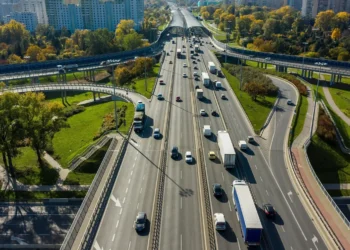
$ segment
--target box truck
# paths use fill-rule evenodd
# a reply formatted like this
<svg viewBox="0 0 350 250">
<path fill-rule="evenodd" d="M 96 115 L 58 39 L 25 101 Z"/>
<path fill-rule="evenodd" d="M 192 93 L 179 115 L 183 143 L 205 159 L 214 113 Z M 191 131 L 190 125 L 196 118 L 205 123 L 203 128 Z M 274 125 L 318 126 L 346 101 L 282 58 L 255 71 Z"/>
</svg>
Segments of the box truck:
<svg viewBox="0 0 350 250">
<path fill-rule="evenodd" d="M 215 62 L 208 62 L 208 66 L 209 70 L 211 73 L 216 74 L 216 67 L 214 63 Z"/>
<path fill-rule="evenodd" d="M 226 131 L 218 131 L 218 143 L 220 151 L 220 154 L 225 168 L 233 168 L 235 165 L 236 154 L 232 143 L 228 132 Z"/>
<path fill-rule="evenodd" d="M 207 85 L 208 87 L 210 83 L 210 79 L 208 73 L 204 72 L 202 72 L 202 79 L 203 85 L 207 87 Z"/>
<path fill-rule="evenodd" d="M 199 99 L 203 98 L 203 90 L 201 89 L 196 89 L 196 97 Z"/>
<path fill-rule="evenodd" d="M 244 241 L 247 245 L 252 246 L 260 245 L 260 241 L 262 236 L 262 232 L 263 228 L 254 203 L 249 187 L 245 181 L 239 180 L 234 180 L 232 186 L 232 193 L 233 201 L 236 211 L 237 217 L 241 226 L 241 229 L 243 236 Z"/>
</svg>

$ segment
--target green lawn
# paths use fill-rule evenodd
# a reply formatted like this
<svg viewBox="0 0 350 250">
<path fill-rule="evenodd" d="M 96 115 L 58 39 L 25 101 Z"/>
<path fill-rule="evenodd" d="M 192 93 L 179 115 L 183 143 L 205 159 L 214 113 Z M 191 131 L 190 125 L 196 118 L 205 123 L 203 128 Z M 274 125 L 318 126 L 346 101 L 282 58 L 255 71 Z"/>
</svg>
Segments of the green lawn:
<svg viewBox="0 0 350 250">
<path fill-rule="evenodd" d="M 153 88 L 155 84 L 156 79 L 160 69 L 160 66 L 158 62 L 157 64 L 153 66 L 153 72 L 147 76 L 147 89 L 146 91 L 145 84 L 145 78 L 143 77 L 138 78 L 133 80 L 133 83 L 128 85 L 124 85 L 123 87 L 130 88 L 134 89 L 136 92 L 141 94 L 148 98 L 151 98 Z"/>
<path fill-rule="evenodd" d="M 77 104 L 81 102 L 86 100 L 93 99 L 93 93 L 91 92 L 70 91 L 69 91 L 67 91 L 67 99 L 68 105 L 72 105 Z M 45 92 L 46 100 L 62 102 L 61 93 L 61 92 Z M 106 96 L 106 94 L 101 93 L 100 96 Z M 96 94 L 96 98 L 98 98 L 97 92 Z"/>
<path fill-rule="evenodd" d="M 308 108 L 308 106 L 307 97 L 300 95 L 299 94 L 300 101 L 299 105 L 297 108 L 298 110 L 296 116 L 295 114 L 294 132 L 291 139 L 291 142 L 293 142 L 298 136 L 302 131 L 304 126 L 306 116 Z"/>
<path fill-rule="evenodd" d="M 13 191 L 7 190 L 9 191 L 0 191 L 0 201 L 2 202 L 17 201 L 27 201 L 25 202 L 34 201 L 41 201 L 42 199 L 57 198 L 84 198 L 87 192 L 88 191 L 61 191 L 41 192 L 17 191 Z"/>
<path fill-rule="evenodd" d="M 343 90 L 334 88 L 333 89 L 331 85 L 329 88 L 329 91 L 335 103 L 339 108 L 346 116 L 350 117 L 350 91 Z"/>
<path fill-rule="evenodd" d="M 311 143 L 308 149 L 308 153 L 310 161 L 314 169 L 322 183 L 350 183 L 350 155 L 343 154 L 337 146 L 329 145 L 326 143 L 316 135 L 314 135 Z"/>
<path fill-rule="evenodd" d="M 21 154 L 14 158 L 13 159 L 13 163 L 15 170 L 17 180 L 23 184 L 28 185 L 52 185 L 56 184 L 58 177 L 58 172 L 54 169 L 44 160 L 44 166 L 40 168 L 38 164 L 36 155 L 34 151 L 31 147 L 24 147 L 20 149 Z M 0 161 L 2 165 L 3 164 L 2 157 Z"/>
<path fill-rule="evenodd" d="M 55 155 L 62 167 L 66 168 L 69 166 L 69 162 L 77 155 L 82 152 L 90 145 L 94 143 L 93 138 L 99 131 L 102 124 L 102 120 L 106 114 L 113 112 L 114 108 L 113 102 L 106 103 L 90 106 L 83 112 L 75 115 L 69 118 L 68 121 L 70 128 L 65 128 L 56 134 L 53 140 L 53 144 Z M 132 121 L 134 108 L 132 103 L 118 102 L 117 103 L 118 108 L 126 104 L 128 107 L 126 114 L 126 125 L 120 126 L 120 131 L 124 133 L 128 131 Z"/>
<path fill-rule="evenodd" d="M 350 84 L 350 78 L 348 77 L 342 77 L 341 83 L 342 82 L 343 83 Z M 323 74 L 325 80 L 330 81 L 331 77 L 331 75 L 327 74 Z"/>
<path fill-rule="evenodd" d="M 350 196 L 350 190 L 328 190 L 328 193 L 333 197 L 349 196 Z"/>
<path fill-rule="evenodd" d="M 65 185 L 89 185 L 91 184 L 100 165 L 107 151 L 110 144 L 110 142 L 103 147 L 99 149 L 88 159 L 83 162 L 76 170 L 69 173 L 65 181 L 64 182 Z"/>
<path fill-rule="evenodd" d="M 263 126 L 271 110 L 276 99 L 276 97 L 266 97 L 265 100 L 258 98 L 257 102 L 252 100 L 252 99 L 246 92 L 239 90 L 239 80 L 235 77 L 230 74 L 225 68 L 221 68 L 226 77 L 231 87 L 235 93 L 243 108 L 247 114 L 253 126 L 255 133 L 259 133 L 260 130 Z"/>
<path fill-rule="evenodd" d="M 257 68 L 258 66 L 258 62 L 246 60 L 246 63 L 245 64 L 249 66 Z M 267 69 L 275 69 L 275 65 L 271 64 L 267 64 Z"/>
</svg>

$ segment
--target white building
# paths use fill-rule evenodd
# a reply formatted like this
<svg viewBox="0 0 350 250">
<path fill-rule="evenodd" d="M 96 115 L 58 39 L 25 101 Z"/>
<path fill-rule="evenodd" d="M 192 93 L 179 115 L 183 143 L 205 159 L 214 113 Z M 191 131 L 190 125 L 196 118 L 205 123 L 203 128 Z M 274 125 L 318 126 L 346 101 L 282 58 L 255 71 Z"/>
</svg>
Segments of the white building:
<svg viewBox="0 0 350 250">
<path fill-rule="evenodd" d="M 48 24 L 48 19 L 46 9 L 45 0 L 20 0 L 14 7 L 17 12 L 32 12 L 36 14 L 37 15 L 37 19 L 39 24 Z"/>
<path fill-rule="evenodd" d="M 4 18 L 3 18 L 5 23 L 9 23 L 11 20 L 15 20 L 18 22 L 22 23 L 27 27 L 25 28 L 31 32 L 34 32 L 38 24 L 37 17 L 38 16 L 34 13 L 30 12 L 12 12 L 8 15 L 4 16 Z"/>
</svg>

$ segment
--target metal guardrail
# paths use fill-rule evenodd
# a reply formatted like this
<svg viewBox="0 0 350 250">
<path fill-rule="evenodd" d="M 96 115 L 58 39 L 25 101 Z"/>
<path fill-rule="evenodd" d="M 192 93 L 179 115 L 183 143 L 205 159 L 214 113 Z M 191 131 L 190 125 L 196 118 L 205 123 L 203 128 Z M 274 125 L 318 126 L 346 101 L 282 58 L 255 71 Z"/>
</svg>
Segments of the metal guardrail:
<svg viewBox="0 0 350 250">
<path fill-rule="evenodd" d="M 331 114 L 328 109 L 323 100 L 320 101 L 323 108 L 331 120 L 336 130 L 337 141 L 343 153 L 348 154 L 350 154 L 350 149 L 346 146 L 343 138 Z"/>
<path fill-rule="evenodd" d="M 100 138 L 94 143 L 85 149 L 82 153 L 77 156 L 73 158 L 69 164 L 69 168 L 71 172 L 72 171 L 76 169 L 84 160 L 83 158 L 88 159 L 92 154 L 96 152 L 98 148 L 97 147 L 101 148 L 102 147 L 110 140 L 111 140 L 111 137 L 105 136 L 104 136 Z"/>
<path fill-rule="evenodd" d="M 61 246 L 61 250 L 71 250 L 75 240 L 83 221 L 92 201 L 107 167 L 113 153 L 112 149 L 115 148 L 118 141 L 114 138 L 111 143 L 106 154 L 103 159 L 101 163 L 97 173 L 83 201 L 67 234 L 64 241 Z M 90 220 L 89 227 L 92 221 Z M 122 152 L 121 150 L 119 154 Z M 96 209 L 95 212 L 96 214 Z"/>
</svg>

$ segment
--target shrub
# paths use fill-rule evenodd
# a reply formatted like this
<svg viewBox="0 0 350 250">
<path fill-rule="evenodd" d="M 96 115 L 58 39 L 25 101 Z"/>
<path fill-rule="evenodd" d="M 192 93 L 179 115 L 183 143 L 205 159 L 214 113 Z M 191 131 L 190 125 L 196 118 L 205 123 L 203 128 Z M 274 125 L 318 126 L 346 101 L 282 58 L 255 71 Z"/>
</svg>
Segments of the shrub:
<svg viewBox="0 0 350 250">
<path fill-rule="evenodd" d="M 83 106 L 78 105 L 75 105 L 67 107 L 64 109 L 64 115 L 67 119 L 68 118 L 74 115 L 82 112 L 85 111 L 85 107 Z"/>
<path fill-rule="evenodd" d="M 335 144 L 336 140 L 336 133 L 335 128 L 331 120 L 322 108 L 319 109 L 318 125 L 317 130 L 316 132 L 318 136 L 326 142 L 330 143 L 331 144 Z"/>
</svg>

